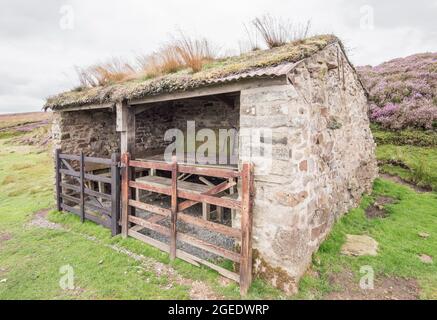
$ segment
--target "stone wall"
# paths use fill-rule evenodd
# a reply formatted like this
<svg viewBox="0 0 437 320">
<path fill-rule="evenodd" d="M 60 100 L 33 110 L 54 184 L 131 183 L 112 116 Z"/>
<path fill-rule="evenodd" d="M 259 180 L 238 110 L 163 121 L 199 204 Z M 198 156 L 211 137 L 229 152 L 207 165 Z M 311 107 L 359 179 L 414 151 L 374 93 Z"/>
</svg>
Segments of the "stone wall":
<svg viewBox="0 0 437 320">
<path fill-rule="evenodd" d="M 255 188 L 253 237 L 255 273 L 281 289 L 290 292 L 296 291 L 299 278 L 303 275 L 311 261 L 311 256 L 329 232 L 334 222 L 343 214 L 358 204 L 363 193 L 371 190 L 372 181 L 378 172 L 374 155 L 375 147 L 369 126 L 365 93 L 355 73 L 338 45 L 332 45 L 299 64 L 290 76 L 290 84 L 278 85 L 243 90 L 239 100 L 234 107 L 219 101 L 190 100 L 157 104 L 136 115 L 136 147 L 141 151 L 165 147 L 169 142 L 164 141 L 164 133 L 171 128 L 178 128 L 185 133 L 187 121 L 195 121 L 197 131 L 203 128 L 214 129 L 240 128 L 240 155 L 244 155 L 247 146 L 244 139 L 252 138 L 250 130 L 267 129 L 272 133 L 271 141 L 261 139 L 260 157 L 252 159 L 255 165 Z M 97 110 L 54 113 L 53 128 L 54 147 L 60 146 L 64 152 L 77 154 L 82 149 L 87 155 L 107 157 L 111 152 L 119 151 L 119 135 L 115 129 L 115 112 Z M 233 225 L 240 226 L 238 213 L 233 220 Z M 267 162 L 271 164 L 268 172 L 262 169 Z M 264 151 L 272 150 L 271 156 Z"/>
<path fill-rule="evenodd" d="M 196 130 L 206 128 L 214 130 L 219 129 L 227 129 L 234 128 L 238 129 L 239 125 L 239 111 L 238 100 L 234 107 L 218 101 L 199 100 L 195 101 L 180 102 L 176 103 L 174 107 L 175 108 L 174 121 L 174 126 L 184 131 L 186 130 L 187 121 L 196 121 Z"/>
<path fill-rule="evenodd" d="M 176 128 L 182 131 L 186 137 L 188 121 L 195 121 L 196 132 L 202 129 L 207 128 L 216 131 L 219 129 L 229 129 L 233 128 L 238 129 L 239 123 L 239 111 L 238 100 L 234 107 L 218 101 L 211 101 L 206 98 L 205 100 L 198 99 L 158 104 L 136 115 L 136 146 L 138 153 L 152 149 L 161 149 L 166 147 L 170 142 L 164 140 L 165 132 L 169 129 Z"/>
<path fill-rule="evenodd" d="M 272 130 L 272 142 L 262 148 L 271 147 L 272 153 L 271 159 L 262 156 L 255 160 L 255 192 L 253 236 L 255 273 L 272 284 L 288 292 L 296 292 L 299 278 L 303 275 L 311 261 L 311 256 L 329 232 L 335 220 L 350 209 L 357 205 L 363 193 L 370 191 L 377 169 L 374 153 L 375 147 L 368 123 L 366 97 L 354 71 L 348 63 L 339 47 L 333 45 L 301 63 L 290 77 L 292 84 L 245 90 L 241 92 L 240 122 L 241 130 L 265 128 Z M 272 165 L 268 173 L 259 169 L 270 160 Z M 232 223 L 239 225 L 238 215 Z M 240 138 L 241 147 L 245 138 L 243 134 Z"/>
<path fill-rule="evenodd" d="M 136 115 L 136 151 L 140 153 L 147 150 L 165 148 L 168 144 L 168 142 L 164 141 L 164 136 L 166 131 L 174 127 L 173 121 L 174 111 L 171 103 L 164 103 L 155 105 Z"/>
<path fill-rule="evenodd" d="M 175 103 L 161 103 L 153 106 L 136 115 L 136 147 L 139 152 L 147 150 L 164 148 L 170 143 L 164 140 L 165 133 L 168 129 L 177 128 L 185 133 L 187 121 L 195 121 L 197 130 L 204 128 L 217 129 L 238 128 L 239 118 L 239 110 L 238 103 L 233 107 L 217 101 L 210 102 L 206 100 L 188 100 Z M 62 112 L 54 112 L 52 130 L 54 147 L 60 147 L 63 152 L 77 154 L 82 150 L 89 156 L 96 156 L 107 157 L 113 152 L 119 152 L 119 142 L 120 138 L 115 127 L 116 116 L 115 112 L 98 110 L 88 110 L 84 111 Z"/>
<path fill-rule="evenodd" d="M 61 148 L 63 153 L 78 154 L 81 150 L 88 156 L 93 156 L 109 158 L 112 152 L 119 152 L 119 135 L 116 131 L 115 124 L 115 112 L 102 110 L 89 110 L 85 111 L 65 112 L 54 112 L 53 116 L 52 133 L 54 148 Z"/>
</svg>

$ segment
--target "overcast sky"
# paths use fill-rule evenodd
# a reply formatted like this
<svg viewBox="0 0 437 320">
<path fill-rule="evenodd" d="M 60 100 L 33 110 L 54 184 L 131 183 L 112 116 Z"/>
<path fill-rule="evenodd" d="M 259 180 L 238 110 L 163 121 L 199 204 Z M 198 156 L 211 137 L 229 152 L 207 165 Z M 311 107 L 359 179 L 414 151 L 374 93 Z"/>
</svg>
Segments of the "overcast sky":
<svg viewBox="0 0 437 320">
<path fill-rule="evenodd" d="M 46 97 L 72 88 L 79 84 L 73 66 L 85 66 L 119 56 L 130 58 L 142 53 L 148 53 L 158 48 L 176 30 L 181 29 L 190 35 L 207 37 L 224 53 L 238 53 L 239 43 L 247 38 L 242 23 L 248 23 L 255 17 L 266 13 L 301 22 L 312 19 L 312 33 L 334 33 L 343 40 L 353 63 L 357 65 L 370 64 L 374 65 L 390 59 L 420 52 L 437 51 L 437 0 L 263 0 L 223 0 L 217 1 L 195 0 L 159 0 L 155 1 L 133 0 L 96 0 L 92 1 L 30 0 L 1 0 L 0 11 L 0 113 L 35 111 L 40 110 Z"/>
</svg>

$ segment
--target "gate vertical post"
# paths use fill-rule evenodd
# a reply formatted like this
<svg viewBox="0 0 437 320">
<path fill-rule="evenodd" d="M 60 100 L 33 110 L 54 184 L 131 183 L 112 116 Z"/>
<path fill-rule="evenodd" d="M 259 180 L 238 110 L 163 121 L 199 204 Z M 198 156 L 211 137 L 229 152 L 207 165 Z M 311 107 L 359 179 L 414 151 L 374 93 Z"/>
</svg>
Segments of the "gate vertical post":
<svg viewBox="0 0 437 320">
<path fill-rule="evenodd" d="M 177 207 L 178 203 L 177 198 L 177 191 L 178 169 L 177 161 L 176 157 L 172 157 L 172 171 L 171 175 L 172 179 L 171 190 L 171 220 L 170 243 L 170 259 L 173 260 L 176 258 L 177 242 Z"/>
<path fill-rule="evenodd" d="M 242 235 L 241 240 L 240 274 L 240 293 L 242 296 L 246 295 L 251 284 L 252 280 L 252 204 L 253 183 L 252 170 L 252 165 L 244 162 L 242 170 L 242 197 L 241 220 L 241 231 Z"/>
<path fill-rule="evenodd" d="M 55 151 L 55 178 L 56 190 L 56 194 L 57 210 L 60 211 L 62 210 L 62 203 L 61 194 L 62 190 L 61 187 L 61 183 L 62 177 L 60 171 L 61 167 L 61 163 L 59 155 L 61 151 L 58 147 Z"/>
<path fill-rule="evenodd" d="M 81 218 L 81 222 L 84 222 L 85 218 L 85 197 L 84 193 L 85 185 L 85 178 L 84 158 L 84 154 L 82 150 L 80 153 L 80 208 Z"/>
<path fill-rule="evenodd" d="M 118 164 L 120 157 L 118 153 L 113 153 L 111 157 L 111 199 L 111 227 L 112 237 L 120 233 L 120 223 L 119 225 L 120 219 L 120 172 Z"/>
<path fill-rule="evenodd" d="M 130 154 L 127 152 L 123 154 L 121 159 L 122 165 L 122 175 L 121 192 L 122 212 L 121 225 L 121 229 L 122 237 L 125 238 L 128 236 L 129 218 L 129 201 L 131 192 L 129 186 L 129 181 L 131 176 L 130 173 Z"/>
</svg>

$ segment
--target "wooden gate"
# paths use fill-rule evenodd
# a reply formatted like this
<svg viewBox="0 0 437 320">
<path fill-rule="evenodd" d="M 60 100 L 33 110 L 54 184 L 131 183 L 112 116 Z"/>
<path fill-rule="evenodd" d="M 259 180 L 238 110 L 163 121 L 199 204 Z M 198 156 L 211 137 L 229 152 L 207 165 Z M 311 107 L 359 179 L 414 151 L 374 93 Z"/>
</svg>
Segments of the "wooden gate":
<svg viewBox="0 0 437 320">
<path fill-rule="evenodd" d="M 171 261 L 177 257 L 197 266 L 203 264 L 217 271 L 222 275 L 239 283 L 241 294 L 246 294 L 252 280 L 252 201 L 253 183 L 252 164 L 244 163 L 241 171 L 229 169 L 200 167 L 194 165 L 178 164 L 175 158 L 171 163 L 148 161 L 139 161 L 131 160 L 128 152 L 122 155 L 122 220 L 122 233 L 124 237 L 131 236 L 169 253 Z M 203 219 L 184 213 L 184 210 L 198 203 L 212 205 L 223 208 L 241 211 L 241 228 L 235 228 Z M 235 239 L 240 245 L 239 252 L 229 250 L 200 239 L 176 229 L 178 220 L 188 224 L 222 234 Z M 177 247 L 177 241 L 183 242 L 239 264 L 239 274 L 233 272 L 213 263 L 183 250 Z M 185 184 L 178 180 L 178 173 L 221 178 L 226 180 L 218 185 L 209 187 L 207 191 L 192 190 Z M 170 208 L 149 204 L 136 199 L 134 190 L 143 190 L 164 195 L 170 196 L 171 202 Z M 171 178 L 159 177 L 135 180 L 134 173 L 136 168 L 167 171 L 171 173 Z M 135 209 L 141 209 L 162 218 L 170 218 L 170 226 L 166 227 L 157 223 L 155 219 L 145 219 L 135 216 Z M 219 194 L 235 186 L 237 178 L 241 181 L 241 196 L 237 199 L 226 197 L 218 197 Z M 169 238 L 169 244 L 138 232 L 143 227 L 165 236 Z"/>
<path fill-rule="evenodd" d="M 80 216 L 82 221 L 87 219 L 111 229 L 112 235 L 120 234 L 120 182 L 119 155 L 114 153 L 110 159 L 91 157 L 84 156 L 82 151 L 80 155 L 62 154 L 58 148 L 55 153 L 56 175 L 56 188 L 57 210 L 69 212 Z"/>
</svg>

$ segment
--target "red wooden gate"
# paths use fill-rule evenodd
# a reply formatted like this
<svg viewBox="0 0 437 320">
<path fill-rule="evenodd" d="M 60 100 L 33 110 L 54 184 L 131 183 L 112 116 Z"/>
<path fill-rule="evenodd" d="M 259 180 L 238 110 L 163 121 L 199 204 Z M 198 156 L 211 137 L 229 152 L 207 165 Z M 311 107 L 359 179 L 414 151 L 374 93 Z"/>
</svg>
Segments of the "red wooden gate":
<svg viewBox="0 0 437 320">
<path fill-rule="evenodd" d="M 178 164 L 174 158 L 172 163 L 149 161 L 139 161 L 131 160 L 128 152 L 122 155 L 122 217 L 121 221 L 123 237 L 131 236 L 169 253 L 171 259 L 179 258 L 197 266 L 202 264 L 239 283 L 241 294 L 245 296 L 252 281 L 252 204 L 253 182 L 253 169 L 251 164 L 243 163 L 241 171 L 219 168 L 200 167 L 194 165 Z M 202 203 L 241 211 L 241 228 L 236 228 L 188 215 L 183 211 L 198 203 Z M 177 230 L 177 220 L 231 237 L 240 243 L 240 252 L 232 251 Z M 222 267 L 204 259 L 177 248 L 177 241 L 181 241 L 239 264 L 239 274 Z M 225 181 L 204 191 L 192 190 L 185 186 L 177 186 L 183 182 L 178 181 L 178 173 L 219 178 L 225 179 Z M 144 190 L 169 196 L 171 200 L 170 208 L 158 206 L 143 202 L 135 198 L 134 189 Z M 136 181 L 134 176 L 135 168 L 167 171 L 171 173 L 171 178 L 157 177 Z M 165 218 L 170 218 L 170 228 L 156 223 L 155 219 L 145 219 L 135 216 L 135 209 L 140 209 Z M 240 179 L 241 187 L 241 195 L 239 200 L 218 195 L 236 185 L 235 179 Z M 163 242 L 138 232 L 140 227 L 152 230 L 169 238 L 169 244 Z"/>
</svg>

